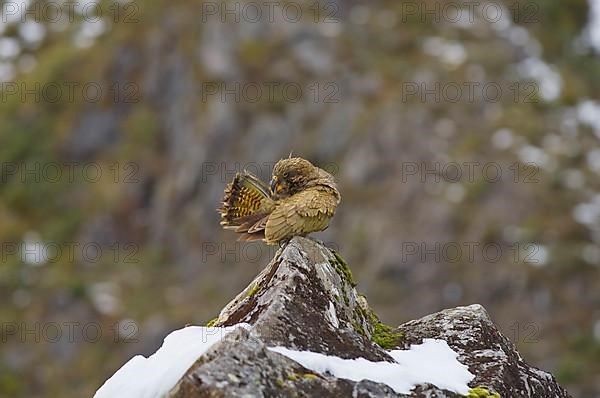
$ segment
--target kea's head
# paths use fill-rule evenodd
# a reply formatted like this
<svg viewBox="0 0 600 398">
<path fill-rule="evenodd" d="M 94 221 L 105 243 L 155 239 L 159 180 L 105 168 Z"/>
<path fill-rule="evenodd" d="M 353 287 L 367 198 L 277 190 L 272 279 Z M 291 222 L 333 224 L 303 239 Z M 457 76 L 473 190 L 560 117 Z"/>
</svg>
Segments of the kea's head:
<svg viewBox="0 0 600 398">
<path fill-rule="evenodd" d="M 330 175 L 323 170 L 311 164 L 309 161 L 302 158 L 287 158 L 277 162 L 274 168 L 272 179 L 270 184 L 272 196 L 276 199 L 282 198 L 293 195 L 321 181 L 333 179 Z"/>
</svg>

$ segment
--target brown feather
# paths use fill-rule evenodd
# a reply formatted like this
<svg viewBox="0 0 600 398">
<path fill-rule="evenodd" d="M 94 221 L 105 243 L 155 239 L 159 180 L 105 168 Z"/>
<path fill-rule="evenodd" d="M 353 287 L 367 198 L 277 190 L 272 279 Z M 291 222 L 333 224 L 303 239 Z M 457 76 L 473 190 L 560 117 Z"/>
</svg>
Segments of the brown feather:
<svg viewBox="0 0 600 398">
<path fill-rule="evenodd" d="M 226 187 L 222 206 L 218 210 L 221 216 L 221 225 L 227 229 L 235 228 L 237 232 L 244 232 L 267 214 L 274 205 L 270 197 L 269 190 L 264 183 L 250 173 L 245 172 L 236 174 L 233 181 Z M 249 224 L 247 228 L 239 228 L 246 224 Z"/>
</svg>

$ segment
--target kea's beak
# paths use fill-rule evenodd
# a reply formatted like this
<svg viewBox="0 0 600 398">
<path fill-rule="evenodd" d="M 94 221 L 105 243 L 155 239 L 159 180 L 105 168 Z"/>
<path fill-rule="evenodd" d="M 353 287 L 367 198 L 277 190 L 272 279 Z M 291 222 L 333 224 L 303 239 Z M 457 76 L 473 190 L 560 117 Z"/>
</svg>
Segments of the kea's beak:
<svg viewBox="0 0 600 398">
<path fill-rule="evenodd" d="M 274 176 L 271 181 L 270 187 L 272 194 L 278 194 L 283 191 L 283 185 L 281 184 L 276 176 Z"/>
<path fill-rule="evenodd" d="M 271 191 L 272 194 L 276 193 L 277 185 L 278 185 L 278 181 L 277 177 L 274 176 L 271 181 L 270 187 Z"/>
</svg>

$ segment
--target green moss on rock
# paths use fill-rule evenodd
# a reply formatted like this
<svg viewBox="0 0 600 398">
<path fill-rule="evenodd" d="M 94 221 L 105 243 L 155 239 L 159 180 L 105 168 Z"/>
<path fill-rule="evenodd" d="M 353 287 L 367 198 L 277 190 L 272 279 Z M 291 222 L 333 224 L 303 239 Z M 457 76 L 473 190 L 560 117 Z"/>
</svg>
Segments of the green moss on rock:
<svg viewBox="0 0 600 398">
<path fill-rule="evenodd" d="M 251 297 L 255 294 L 256 294 L 259 289 L 259 285 L 258 284 L 254 284 L 248 292 L 247 295 L 247 297 Z"/>
<path fill-rule="evenodd" d="M 358 305 L 356 308 L 357 315 L 359 318 L 363 318 L 369 323 L 368 330 L 371 337 L 371 341 L 378 345 L 385 350 L 389 350 L 397 347 L 402 344 L 404 336 L 402 332 L 394 331 L 394 327 L 384 324 L 368 305 L 366 297 L 362 295 L 359 295 Z M 363 335 L 367 332 L 357 324 L 353 325 L 355 330 Z"/>
<path fill-rule="evenodd" d="M 344 260 L 335 250 L 331 250 L 334 256 L 334 260 L 331 260 L 330 263 L 335 269 L 342 279 L 348 283 L 353 287 L 357 286 L 355 281 L 354 281 L 352 273 L 346 262 Z"/>
<path fill-rule="evenodd" d="M 384 349 L 392 349 L 398 347 L 401 343 L 404 335 L 400 332 L 395 332 L 393 327 L 392 327 L 383 323 L 379 321 L 374 324 L 374 330 L 370 339 Z"/>
<path fill-rule="evenodd" d="M 468 398 L 502 398 L 499 394 L 494 392 L 490 392 L 486 387 L 483 387 L 479 386 L 481 387 L 471 388 L 469 391 L 468 395 L 465 396 Z"/>
<path fill-rule="evenodd" d="M 310 373 L 306 373 L 301 376 L 305 379 L 316 379 L 320 377 L 315 374 Z"/>
<path fill-rule="evenodd" d="M 206 324 L 207 327 L 211 327 L 215 325 L 218 319 L 218 317 L 216 317 L 212 319 Z"/>
</svg>

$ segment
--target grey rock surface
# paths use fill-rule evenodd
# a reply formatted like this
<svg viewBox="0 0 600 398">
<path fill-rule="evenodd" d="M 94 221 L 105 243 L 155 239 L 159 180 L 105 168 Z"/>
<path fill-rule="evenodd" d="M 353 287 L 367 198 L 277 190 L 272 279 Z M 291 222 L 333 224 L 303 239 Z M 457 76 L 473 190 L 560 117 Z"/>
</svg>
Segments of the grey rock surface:
<svg viewBox="0 0 600 398">
<path fill-rule="evenodd" d="M 381 323 L 369 308 L 365 298 L 357 293 L 349 269 L 338 254 L 313 240 L 297 236 L 279 250 L 274 258 L 249 286 L 222 310 L 214 326 L 228 326 L 244 322 L 252 325 L 247 329 L 239 328 L 227 335 L 196 361 L 170 393 L 171 397 L 395 397 L 408 396 L 396 393 L 386 385 L 365 380 L 357 382 L 315 373 L 292 360 L 267 348 L 275 346 L 283 346 L 297 350 L 307 350 L 349 359 L 362 357 L 372 361 L 392 361 L 383 348 L 373 341 L 381 342 Z M 474 375 L 471 387 L 483 386 L 503 397 L 570 397 L 551 375 L 526 364 L 510 341 L 499 332 L 482 306 L 476 304 L 442 311 L 404 324 L 393 330 L 389 328 L 385 336 L 403 336 L 392 345 L 396 348 L 406 348 L 427 338 L 444 339 Z M 412 390 L 411 397 L 457 397 L 461 395 L 429 385 L 421 385 Z"/>
</svg>

